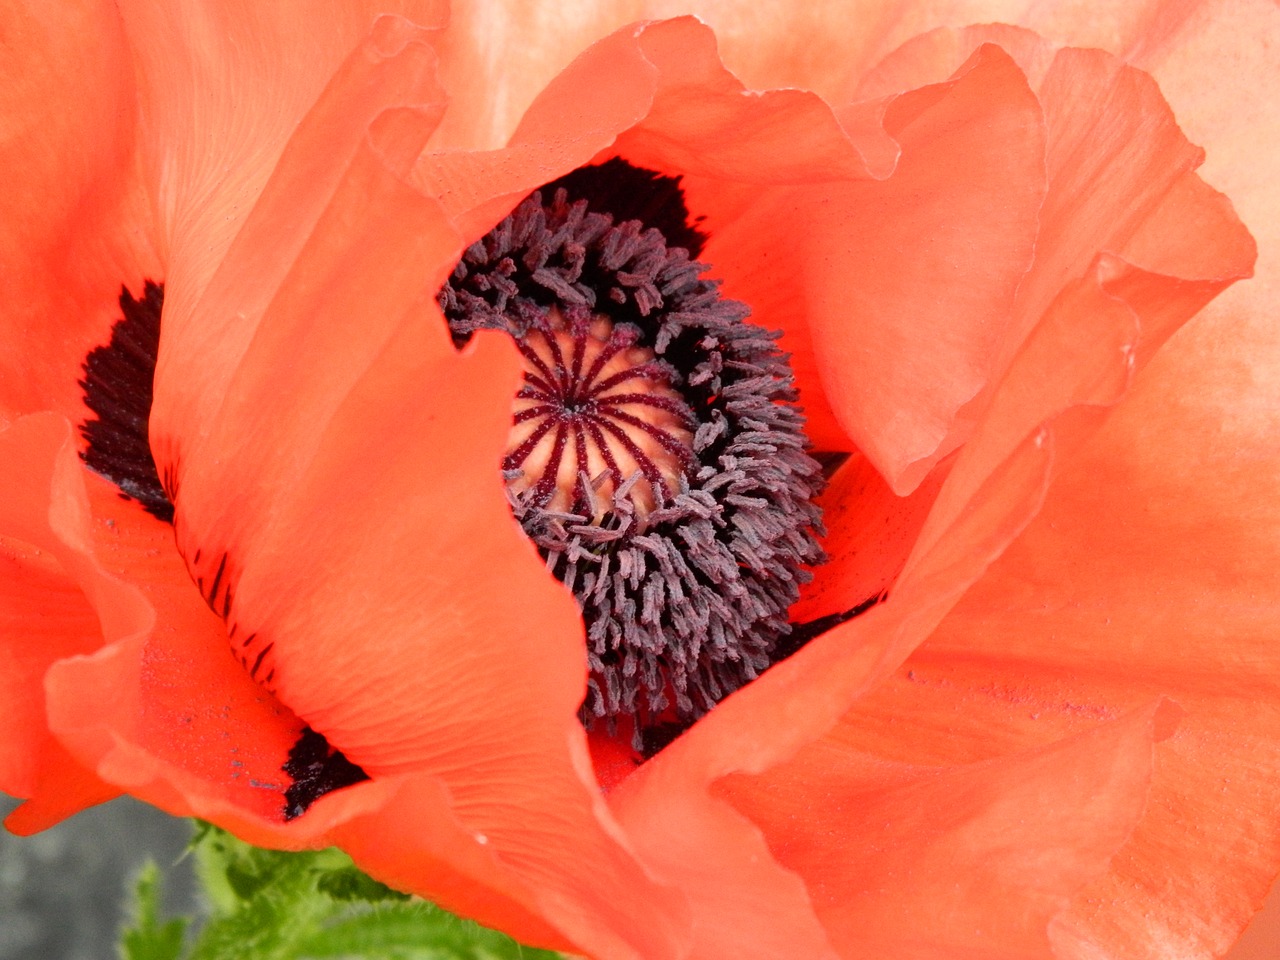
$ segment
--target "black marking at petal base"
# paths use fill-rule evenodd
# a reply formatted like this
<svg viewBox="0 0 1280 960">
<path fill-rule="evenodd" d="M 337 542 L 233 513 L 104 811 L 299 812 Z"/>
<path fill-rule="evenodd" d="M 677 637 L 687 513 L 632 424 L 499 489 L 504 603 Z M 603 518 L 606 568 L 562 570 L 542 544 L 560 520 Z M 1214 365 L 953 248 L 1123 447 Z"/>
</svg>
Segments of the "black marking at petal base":
<svg viewBox="0 0 1280 960">
<path fill-rule="evenodd" d="M 846 452 L 834 451 L 813 451 L 812 456 L 821 465 L 825 479 L 829 480 L 840 467 L 848 460 L 850 455 Z"/>
<path fill-rule="evenodd" d="M 690 726 L 690 722 L 677 722 L 672 721 L 654 723 L 641 730 L 637 749 L 641 757 L 647 760 L 651 758 L 668 746 Z"/>
<path fill-rule="evenodd" d="M 556 189 L 564 188 L 572 199 L 585 200 L 592 211 L 612 216 L 615 225 L 638 219 L 645 227 L 658 229 L 670 247 L 683 247 L 693 259 L 701 253 L 708 235 L 696 225 L 703 218 L 692 219 L 685 201 L 680 176 L 673 177 L 635 166 L 620 158 L 613 158 L 599 165 L 581 167 L 542 187 L 544 197 L 554 197 Z"/>
<path fill-rule="evenodd" d="M 590 676 L 581 718 L 588 727 L 633 719 L 636 748 L 671 724 L 686 726 L 770 666 L 775 648 L 791 630 L 786 613 L 822 559 L 820 510 L 814 501 L 824 482 L 821 465 L 809 455 L 787 358 L 777 349 L 777 334 L 750 322 L 746 306 L 720 298 L 717 283 L 703 278 L 707 268 L 653 227 L 633 220 L 619 223 L 570 191 L 580 180 L 571 175 L 528 198 L 489 233 L 466 250 L 438 298 L 456 342 L 481 329 L 501 329 L 522 345 L 534 332 L 545 337 L 557 313 L 569 323 L 590 316 L 634 329 L 635 346 L 650 351 L 691 416 L 688 462 L 653 510 L 638 509 L 623 477 L 596 503 L 591 492 L 598 478 L 579 476 L 572 507 L 554 511 L 509 485 L 513 514 L 547 561 L 548 567 L 576 596 L 586 625 Z M 543 373 L 529 370 L 525 387 L 536 387 Z"/>
<path fill-rule="evenodd" d="M 369 779 L 364 770 L 347 759 L 345 755 L 331 747 L 325 737 L 307 726 L 291 749 L 287 760 L 282 769 L 293 781 L 285 793 L 285 820 L 291 820 L 300 816 L 321 797 L 333 791 Z"/>
<path fill-rule="evenodd" d="M 810 621 L 793 625 L 791 633 L 778 644 L 774 653 L 774 664 L 791 656 L 813 639 L 839 625 L 857 617 L 888 599 L 888 592 L 884 591 L 864 600 L 848 610 L 839 613 L 827 615 Z"/>
<path fill-rule="evenodd" d="M 117 485 L 123 497 L 138 501 L 146 511 L 166 522 L 173 523 L 174 508 L 159 477 L 149 444 L 148 424 L 151 411 L 164 288 L 148 279 L 139 300 L 123 287 L 118 301 L 123 315 L 113 325 L 109 342 L 90 351 L 82 365 L 84 376 L 80 381 L 86 405 L 97 417 L 80 425 L 80 433 L 88 445 L 81 455 L 88 467 Z"/>
</svg>

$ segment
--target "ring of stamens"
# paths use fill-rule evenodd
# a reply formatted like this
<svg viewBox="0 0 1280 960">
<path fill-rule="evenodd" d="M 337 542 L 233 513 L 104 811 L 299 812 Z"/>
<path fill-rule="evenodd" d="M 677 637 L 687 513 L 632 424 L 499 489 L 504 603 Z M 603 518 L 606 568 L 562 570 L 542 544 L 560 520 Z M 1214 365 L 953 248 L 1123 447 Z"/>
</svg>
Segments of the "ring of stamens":
<svg viewBox="0 0 1280 960">
<path fill-rule="evenodd" d="M 516 344 L 526 363 L 524 382 L 513 403 L 513 425 L 503 467 L 511 493 L 544 509 L 557 512 L 584 511 L 597 523 L 623 483 L 634 477 L 628 495 L 642 515 L 670 499 L 692 458 L 693 415 L 673 385 L 678 376 L 672 367 L 656 360 L 652 351 L 637 345 L 638 329 L 576 310 L 572 320 L 554 308 L 540 327 L 531 330 Z"/>
<path fill-rule="evenodd" d="M 809 456 L 790 369 L 773 333 L 750 321 L 747 307 L 723 298 L 689 248 L 701 248 L 702 233 L 690 227 L 674 180 L 615 161 L 581 169 L 529 197 L 463 254 L 437 298 L 458 346 L 479 330 L 508 333 L 527 366 L 525 380 L 513 402 L 513 421 L 503 464 L 513 516 L 582 609 L 589 676 L 581 716 L 587 727 L 628 728 L 638 749 L 658 730 L 687 725 L 769 667 L 791 628 L 787 614 L 812 566 L 822 561 L 820 512 L 814 500 L 823 483 L 820 465 Z"/>
</svg>

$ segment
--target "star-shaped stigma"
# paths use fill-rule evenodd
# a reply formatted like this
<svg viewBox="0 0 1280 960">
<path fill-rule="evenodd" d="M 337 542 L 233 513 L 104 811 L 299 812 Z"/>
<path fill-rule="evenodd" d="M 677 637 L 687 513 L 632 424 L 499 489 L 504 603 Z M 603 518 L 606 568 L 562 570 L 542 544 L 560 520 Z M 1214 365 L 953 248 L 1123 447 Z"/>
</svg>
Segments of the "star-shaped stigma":
<svg viewBox="0 0 1280 960">
<path fill-rule="evenodd" d="M 677 372 L 668 364 L 655 359 L 652 350 L 636 345 L 641 333 L 630 324 L 617 324 L 588 312 L 553 310 L 516 342 L 526 364 L 524 383 L 513 403 L 513 427 L 503 465 L 511 492 L 545 510 L 585 514 L 598 521 L 618 494 L 627 496 L 642 515 L 651 511 L 674 495 L 690 462 L 694 417 L 676 389 Z"/>
</svg>

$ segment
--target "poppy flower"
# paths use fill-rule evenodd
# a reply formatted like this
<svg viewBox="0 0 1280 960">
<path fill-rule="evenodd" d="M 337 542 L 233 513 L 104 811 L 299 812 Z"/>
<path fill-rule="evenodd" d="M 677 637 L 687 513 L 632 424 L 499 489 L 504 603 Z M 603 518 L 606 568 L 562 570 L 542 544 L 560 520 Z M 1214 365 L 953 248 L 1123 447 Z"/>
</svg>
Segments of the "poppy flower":
<svg viewBox="0 0 1280 960">
<path fill-rule="evenodd" d="M 629 25 L 637 11 L 601 3 L 571 23 L 543 9 L 360 5 L 189 3 L 181 11 L 81 2 L 6 14 L 17 51 L 4 161 L 30 188 L 6 198 L 3 414 L 4 712 L 0 786 L 27 801 L 7 823 L 30 832 L 121 791 L 276 848 L 340 845 L 376 877 L 535 943 L 603 957 L 1216 955 L 1263 899 L 1277 865 L 1273 534 L 1268 358 L 1276 345 L 1259 309 L 1276 265 L 1177 329 L 1254 266 L 1256 247 L 1150 76 L 1096 45 L 1153 68 L 1253 229 L 1270 229 L 1274 192 L 1251 163 L 1273 131 L 1259 85 L 1225 97 L 1205 72 L 1267 77 L 1274 7 L 1171 5 L 1102 25 L 1041 4 L 1025 26 L 948 27 L 949 15 L 914 5 L 726 7 Z M 572 513 L 596 495 L 659 537 L 662 511 L 695 494 L 711 498 L 709 535 L 732 557 L 722 580 L 691 580 L 691 609 L 739 589 L 702 646 L 654 657 L 646 647 L 681 632 L 674 577 L 650 579 L 619 639 L 600 626 L 601 518 Z M 605 355 L 636 385 L 575 449 L 634 453 L 630 493 L 560 466 L 568 441 L 529 461 L 541 405 L 571 402 L 552 374 L 567 369 L 585 390 Z M 698 461 L 728 394 L 775 420 L 739 442 L 742 459 L 774 437 L 758 466 Z M 657 192 L 638 212 L 600 193 L 623 169 Z M 675 532 L 651 549 L 687 564 L 701 540 Z M 557 514 L 581 572 L 574 580 L 548 542 Z M 778 499 L 715 500 L 741 474 Z"/>
</svg>

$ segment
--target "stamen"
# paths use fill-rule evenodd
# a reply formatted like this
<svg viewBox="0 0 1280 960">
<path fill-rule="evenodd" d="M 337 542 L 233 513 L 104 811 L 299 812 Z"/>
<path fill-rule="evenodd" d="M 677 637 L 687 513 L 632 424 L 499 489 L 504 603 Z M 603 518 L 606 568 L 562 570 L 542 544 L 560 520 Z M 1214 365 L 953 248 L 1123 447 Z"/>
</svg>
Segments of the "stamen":
<svg viewBox="0 0 1280 960">
<path fill-rule="evenodd" d="M 689 723 L 767 668 L 791 628 L 786 614 L 813 565 L 822 561 L 820 514 L 813 500 L 824 482 L 820 465 L 808 455 L 789 369 L 772 333 L 751 323 L 745 306 L 721 299 L 704 266 L 689 259 L 706 237 L 690 224 L 677 180 L 617 161 L 578 170 L 534 194 L 464 254 L 438 297 L 456 343 L 485 328 L 509 333 L 526 362 L 525 382 L 514 398 L 511 434 L 502 467 L 513 513 L 583 610 L 590 675 L 581 717 L 586 725 L 627 723 L 638 749 Z"/>
</svg>

